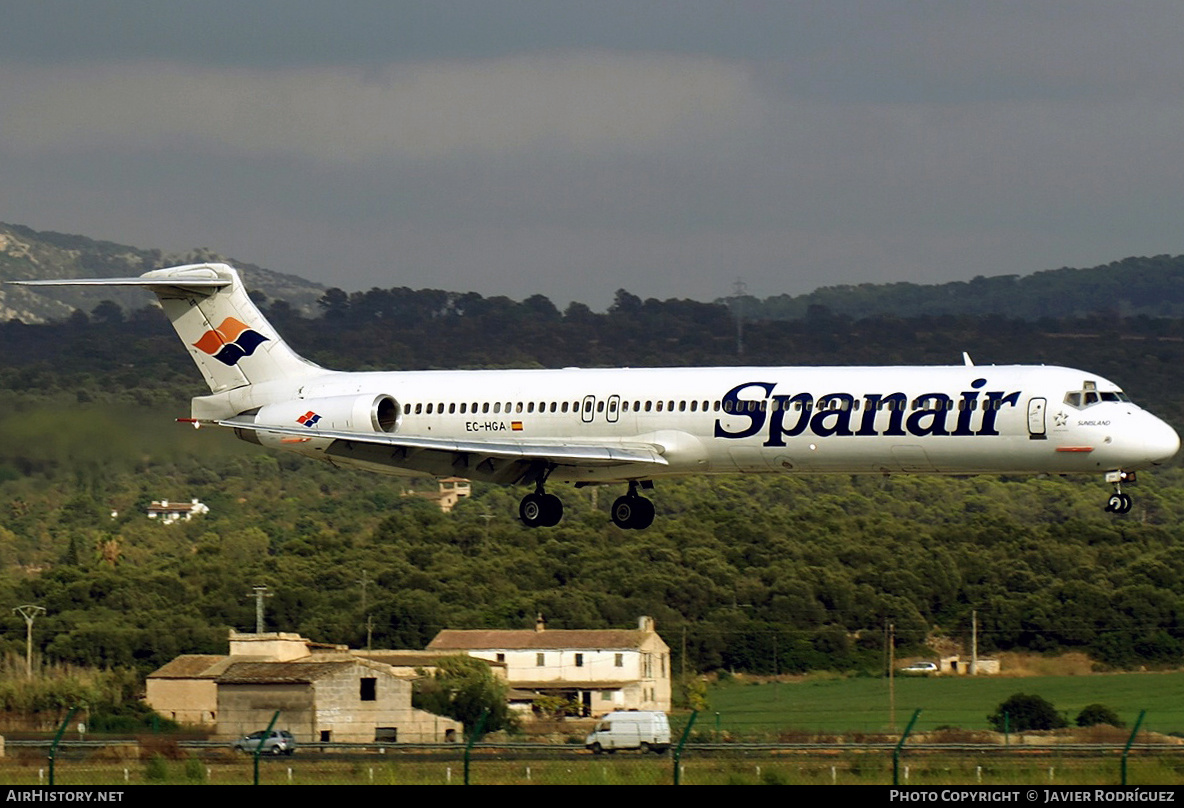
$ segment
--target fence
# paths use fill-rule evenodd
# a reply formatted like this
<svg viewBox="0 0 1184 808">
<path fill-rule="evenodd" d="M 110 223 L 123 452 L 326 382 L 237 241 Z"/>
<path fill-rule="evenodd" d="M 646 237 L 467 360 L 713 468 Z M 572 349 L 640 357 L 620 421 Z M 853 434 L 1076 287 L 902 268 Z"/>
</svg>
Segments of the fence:
<svg viewBox="0 0 1184 808">
<path fill-rule="evenodd" d="M 900 785 L 924 786 L 945 785 L 1018 786 L 1118 785 L 1121 781 L 1122 746 L 1087 744 L 1010 747 L 984 744 L 911 745 L 900 760 Z M 890 785 L 893 781 L 893 744 L 691 744 L 678 762 L 681 784 Z M 153 738 L 140 743 L 65 743 L 57 752 L 55 782 L 57 786 L 127 786 L 153 783 L 250 785 L 254 776 L 252 758 L 218 745 Z M 464 783 L 464 750 L 455 746 L 347 745 L 305 744 L 291 757 L 282 756 L 260 760 L 261 785 L 460 785 Z M 476 745 L 469 770 L 470 784 L 658 785 L 674 783 L 674 756 L 623 752 L 596 756 L 577 746 L 532 744 Z M 1127 767 L 1127 785 L 1184 785 L 1184 745 L 1145 744 L 1132 747 Z M 48 785 L 47 742 L 10 743 L 0 762 L 0 786 Z"/>
</svg>

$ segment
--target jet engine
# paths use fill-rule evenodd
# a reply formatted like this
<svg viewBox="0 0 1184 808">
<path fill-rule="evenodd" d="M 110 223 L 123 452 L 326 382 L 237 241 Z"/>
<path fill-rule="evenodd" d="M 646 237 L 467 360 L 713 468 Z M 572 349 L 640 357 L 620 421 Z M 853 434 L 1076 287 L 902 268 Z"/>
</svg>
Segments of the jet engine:
<svg viewBox="0 0 1184 808">
<path fill-rule="evenodd" d="M 402 418 L 402 411 L 398 401 L 388 394 L 372 394 L 335 396 L 313 399 L 296 399 L 291 401 L 267 405 L 259 409 L 255 416 L 255 424 L 291 427 L 306 427 L 311 437 L 319 430 L 364 433 L 380 432 L 389 434 L 397 431 Z"/>
</svg>

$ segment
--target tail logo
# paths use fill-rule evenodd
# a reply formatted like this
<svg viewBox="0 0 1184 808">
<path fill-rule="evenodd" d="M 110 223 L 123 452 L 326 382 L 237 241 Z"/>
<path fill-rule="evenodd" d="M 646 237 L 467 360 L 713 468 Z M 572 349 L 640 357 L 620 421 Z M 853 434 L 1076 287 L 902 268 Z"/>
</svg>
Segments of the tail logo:
<svg viewBox="0 0 1184 808">
<path fill-rule="evenodd" d="M 233 366 L 245 356 L 250 356 L 261 344 L 269 339 L 233 317 L 227 317 L 216 329 L 207 331 L 193 346 L 228 366 Z"/>
</svg>

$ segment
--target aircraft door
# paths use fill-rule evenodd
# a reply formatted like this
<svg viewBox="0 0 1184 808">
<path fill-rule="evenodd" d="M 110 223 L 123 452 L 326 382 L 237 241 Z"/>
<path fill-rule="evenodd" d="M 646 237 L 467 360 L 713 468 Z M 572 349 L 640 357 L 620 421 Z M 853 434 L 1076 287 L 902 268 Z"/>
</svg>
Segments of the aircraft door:
<svg viewBox="0 0 1184 808">
<path fill-rule="evenodd" d="M 594 419 L 596 403 L 596 398 L 592 395 L 588 395 L 584 397 L 581 409 L 581 420 L 585 423 L 591 423 Z"/>
<path fill-rule="evenodd" d="M 615 394 L 610 396 L 607 403 L 606 418 L 609 423 L 615 423 L 618 421 L 620 408 L 620 396 Z"/>
<path fill-rule="evenodd" d="M 1046 439 L 1046 399 L 1042 397 L 1032 397 L 1028 403 L 1028 426 L 1029 434 L 1031 439 Z"/>
</svg>

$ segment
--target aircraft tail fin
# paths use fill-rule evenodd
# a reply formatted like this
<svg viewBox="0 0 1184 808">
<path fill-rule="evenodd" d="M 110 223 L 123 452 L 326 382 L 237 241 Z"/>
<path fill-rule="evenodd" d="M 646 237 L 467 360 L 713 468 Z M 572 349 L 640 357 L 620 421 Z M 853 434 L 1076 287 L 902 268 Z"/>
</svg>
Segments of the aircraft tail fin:
<svg viewBox="0 0 1184 808">
<path fill-rule="evenodd" d="M 223 263 L 205 263 L 157 269 L 134 278 L 72 279 L 14 282 L 31 286 L 70 285 L 103 286 L 141 286 L 156 293 L 167 316 L 214 393 L 253 384 L 322 373 L 322 369 L 299 356 L 285 343 L 248 296 L 237 270 Z"/>
</svg>

